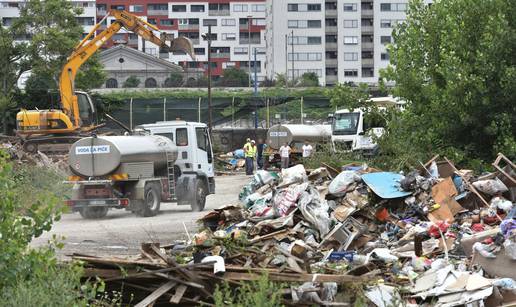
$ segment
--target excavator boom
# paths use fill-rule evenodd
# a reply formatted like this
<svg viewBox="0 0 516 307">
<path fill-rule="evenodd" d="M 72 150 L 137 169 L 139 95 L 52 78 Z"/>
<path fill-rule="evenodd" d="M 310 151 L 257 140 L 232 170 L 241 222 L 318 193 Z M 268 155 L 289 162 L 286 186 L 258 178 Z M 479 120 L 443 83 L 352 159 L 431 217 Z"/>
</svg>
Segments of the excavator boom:
<svg viewBox="0 0 516 307">
<path fill-rule="evenodd" d="M 37 136 L 41 140 L 48 142 L 59 139 L 73 141 L 73 137 L 68 139 L 67 135 L 77 135 L 83 133 L 89 133 L 97 127 L 95 123 L 84 119 L 81 115 L 81 111 L 91 111 L 94 115 L 95 111 L 90 97 L 85 93 L 76 92 L 74 83 L 76 75 L 81 66 L 109 39 L 123 28 L 140 36 L 145 40 L 157 45 L 161 48 L 170 52 L 180 51 L 188 53 L 194 59 L 194 52 L 192 43 L 187 38 L 181 37 L 172 40 L 167 45 L 167 35 L 163 33 L 158 37 L 153 33 L 160 30 L 155 26 L 126 11 L 120 10 L 111 10 L 100 22 L 95 25 L 88 35 L 77 44 L 69 57 L 60 74 L 59 83 L 62 110 L 21 110 L 17 115 L 17 134 L 27 142 L 31 136 Z M 95 36 L 104 20 L 110 16 L 114 17 L 114 21 L 105 29 Z M 37 147 L 30 148 L 37 151 Z"/>
</svg>

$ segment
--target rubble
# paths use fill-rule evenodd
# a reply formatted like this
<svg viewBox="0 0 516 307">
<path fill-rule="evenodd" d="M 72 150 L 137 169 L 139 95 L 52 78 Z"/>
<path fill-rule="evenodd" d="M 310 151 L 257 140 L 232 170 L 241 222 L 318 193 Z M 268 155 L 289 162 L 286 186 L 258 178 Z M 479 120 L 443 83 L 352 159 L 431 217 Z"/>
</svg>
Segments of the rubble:
<svg viewBox="0 0 516 307">
<path fill-rule="evenodd" d="M 8 142 L 0 143 L 0 150 L 4 150 L 8 154 L 10 159 L 16 163 L 26 165 L 34 165 L 40 167 L 44 167 L 53 170 L 66 176 L 68 167 L 67 162 L 67 154 L 59 154 L 61 155 L 56 154 L 48 155 L 44 153 L 39 151 L 35 153 L 29 153 L 23 150 L 22 145 L 14 141 L 12 142 Z"/>
<path fill-rule="evenodd" d="M 343 167 L 342 172 L 324 167 L 307 172 L 302 165 L 276 172 L 258 171 L 239 195 L 240 203 L 227 205 L 208 213 L 199 220 L 201 230 L 188 242 L 179 242 L 167 247 L 153 244 L 142 247 L 142 256 L 132 260 L 90 257 L 76 254 L 75 259 L 85 261 L 88 276 L 100 276 L 108 283 L 115 282 L 136 293 L 134 300 L 141 306 L 164 300 L 178 304 L 211 304 L 215 284 L 224 282 L 233 287 L 239 287 L 243 281 L 256 280 L 260 274 L 267 274 L 269 280 L 288 283 L 290 290 L 283 293 L 284 303 L 300 305 L 348 305 L 360 296 L 375 306 L 457 306 L 482 301 L 494 301 L 501 304 L 516 303 L 516 227 L 515 184 L 512 180 L 516 171 L 510 160 L 502 171 L 478 177 L 468 170 L 459 170 L 448 160 L 437 162 L 436 157 L 419 169 L 405 175 L 371 169 L 367 165 Z M 361 292 L 346 296 L 340 295 L 350 283 Z"/>
</svg>

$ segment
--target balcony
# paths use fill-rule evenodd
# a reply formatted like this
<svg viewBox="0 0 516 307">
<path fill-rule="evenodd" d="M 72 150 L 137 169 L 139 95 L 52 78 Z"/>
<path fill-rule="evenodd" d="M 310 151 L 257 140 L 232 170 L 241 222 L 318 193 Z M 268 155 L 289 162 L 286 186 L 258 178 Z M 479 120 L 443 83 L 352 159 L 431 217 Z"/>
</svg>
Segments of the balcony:
<svg viewBox="0 0 516 307">
<path fill-rule="evenodd" d="M 250 43 L 248 38 L 240 38 L 239 40 L 239 44 L 250 44 L 248 43 L 253 44 L 261 44 L 261 39 L 259 38 L 251 38 L 251 39 Z"/>
<path fill-rule="evenodd" d="M 362 9 L 361 12 L 361 16 L 364 17 L 372 17 L 374 16 L 374 12 L 373 9 Z"/>
<path fill-rule="evenodd" d="M 97 16 L 105 16 L 107 14 L 107 10 L 103 9 L 97 9 L 96 12 Z"/>
<path fill-rule="evenodd" d="M 363 67 L 374 67 L 374 59 L 370 58 L 362 58 L 362 61 L 361 62 Z"/>
<path fill-rule="evenodd" d="M 325 32 L 328 33 L 328 32 L 337 33 L 338 29 L 337 30 L 337 26 L 326 26 L 325 28 Z"/>
<path fill-rule="evenodd" d="M 179 24 L 178 26 L 178 30 L 199 30 L 199 24 Z"/>
<path fill-rule="evenodd" d="M 362 50 L 373 50 L 374 48 L 374 43 L 372 42 L 362 42 L 361 45 Z"/>
<path fill-rule="evenodd" d="M 228 9 L 226 10 L 209 10 L 209 16 L 229 16 L 230 14 L 230 10 Z"/>
<path fill-rule="evenodd" d="M 326 67 L 337 67 L 338 63 L 338 59 L 330 58 L 326 58 L 325 63 Z"/>
<path fill-rule="evenodd" d="M 230 58 L 230 54 L 229 52 L 225 52 L 221 53 L 212 52 L 210 56 L 212 59 L 229 58 Z"/>
<path fill-rule="evenodd" d="M 335 42 L 326 42 L 325 44 L 325 48 L 328 49 L 336 50 L 338 48 L 338 44 Z"/>
<path fill-rule="evenodd" d="M 147 11 L 147 15 L 150 16 L 168 16 L 168 10 L 154 10 L 148 9 Z"/>
<path fill-rule="evenodd" d="M 338 16 L 338 12 L 337 9 L 326 9 L 325 12 L 325 17 L 336 17 Z"/>
<path fill-rule="evenodd" d="M 328 75 L 327 73 L 326 78 L 326 82 L 327 86 L 329 84 L 336 84 L 338 80 L 338 76 L 336 75 Z"/>
<path fill-rule="evenodd" d="M 374 31 L 374 27 L 369 25 L 365 25 L 361 26 L 361 29 L 362 33 L 373 33 Z"/>
</svg>

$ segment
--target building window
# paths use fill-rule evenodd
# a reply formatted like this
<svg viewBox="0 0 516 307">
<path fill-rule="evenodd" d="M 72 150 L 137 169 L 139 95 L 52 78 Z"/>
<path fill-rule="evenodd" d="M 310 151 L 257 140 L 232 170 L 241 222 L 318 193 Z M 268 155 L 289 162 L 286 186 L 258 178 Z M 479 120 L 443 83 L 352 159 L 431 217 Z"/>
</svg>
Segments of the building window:
<svg viewBox="0 0 516 307">
<path fill-rule="evenodd" d="M 194 51 L 195 55 L 204 55 L 205 53 L 205 48 L 194 48 Z"/>
<path fill-rule="evenodd" d="M 353 45 L 358 44 L 358 37 L 356 36 L 344 36 L 344 44 L 347 45 Z"/>
<path fill-rule="evenodd" d="M 118 88 L 118 83 L 116 79 L 112 78 L 106 80 L 106 88 Z"/>
<path fill-rule="evenodd" d="M 315 73 L 318 77 L 322 77 L 322 70 L 320 69 L 294 69 L 294 77 L 301 77 L 303 74 L 308 73 Z M 292 69 L 288 69 L 288 75 L 289 77 L 292 76 Z"/>
<path fill-rule="evenodd" d="M 236 24 L 236 20 L 234 19 L 222 19 L 221 22 L 221 26 L 235 26 Z"/>
<path fill-rule="evenodd" d="M 232 41 L 236 40 L 236 34 L 234 33 L 222 33 L 221 35 L 221 39 L 227 41 Z"/>
<path fill-rule="evenodd" d="M 318 53 L 314 52 L 312 53 L 289 53 L 288 56 L 288 60 L 291 61 L 321 61 L 322 59 L 322 53 Z"/>
<path fill-rule="evenodd" d="M 111 5 L 111 9 L 118 10 L 125 10 L 125 5 Z"/>
<path fill-rule="evenodd" d="M 154 18 L 148 18 L 147 21 L 149 24 L 156 25 L 157 23 L 156 19 Z"/>
<path fill-rule="evenodd" d="M 130 5 L 129 7 L 129 11 L 131 12 L 140 13 L 144 11 L 144 6 L 142 5 Z"/>
<path fill-rule="evenodd" d="M 357 11 L 357 4 L 355 3 L 344 3 L 344 11 Z"/>
<path fill-rule="evenodd" d="M 407 9 L 407 4 L 405 3 L 381 3 L 380 6 L 380 10 L 383 11 L 392 11 L 405 12 Z"/>
<path fill-rule="evenodd" d="M 358 53 L 354 52 L 345 52 L 344 55 L 344 61 L 357 61 L 358 59 Z"/>
<path fill-rule="evenodd" d="M 347 77 L 358 77 L 358 70 L 354 69 L 347 69 L 349 70 L 344 70 L 344 76 Z"/>
<path fill-rule="evenodd" d="M 321 28 L 321 20 L 288 20 L 288 28 Z"/>
<path fill-rule="evenodd" d="M 321 11 L 321 4 L 288 4 L 288 11 L 298 12 L 315 11 Z"/>
<path fill-rule="evenodd" d="M 203 26 L 217 26 L 217 19 L 203 19 Z"/>
<path fill-rule="evenodd" d="M 172 5 L 172 12 L 186 12 L 186 5 Z M 150 10 L 150 7 L 149 8 Z"/>
<path fill-rule="evenodd" d="M 145 81 L 145 88 L 155 88 L 157 87 L 157 83 L 155 79 L 153 78 L 147 78 Z"/>
<path fill-rule="evenodd" d="M 288 44 L 301 45 L 320 45 L 322 42 L 322 38 L 319 36 L 289 36 L 288 39 Z"/>
<path fill-rule="evenodd" d="M 380 22 L 380 27 L 383 28 L 391 28 L 392 26 L 392 20 L 384 19 L 383 18 Z"/>
<path fill-rule="evenodd" d="M 251 19 L 251 24 L 254 26 L 265 26 L 266 24 L 266 20 L 263 18 L 255 18 Z"/>
<path fill-rule="evenodd" d="M 248 48 L 246 47 L 235 47 L 234 49 L 234 53 L 235 55 L 248 54 Z"/>
<path fill-rule="evenodd" d="M 265 5 L 261 4 L 254 4 L 251 6 L 251 10 L 254 12 L 264 12 L 265 10 Z"/>
<path fill-rule="evenodd" d="M 172 26 L 173 24 L 173 20 L 171 19 L 161 19 L 160 21 L 160 25 L 165 26 Z"/>
<path fill-rule="evenodd" d="M 386 44 L 392 43 L 391 42 L 391 36 L 381 36 L 380 39 L 381 43 L 385 45 Z"/>
<path fill-rule="evenodd" d="M 389 53 L 381 53 L 381 60 L 388 61 L 390 58 Z"/>
<path fill-rule="evenodd" d="M 246 4 L 234 4 L 233 7 L 233 11 L 236 12 L 247 12 L 248 10 L 248 5 Z"/>
<path fill-rule="evenodd" d="M 344 28 L 357 28 L 358 26 L 358 20 L 346 20 L 342 21 L 344 22 Z"/>
<path fill-rule="evenodd" d="M 190 8 L 191 12 L 205 12 L 205 6 L 203 5 L 191 5 Z"/>
</svg>

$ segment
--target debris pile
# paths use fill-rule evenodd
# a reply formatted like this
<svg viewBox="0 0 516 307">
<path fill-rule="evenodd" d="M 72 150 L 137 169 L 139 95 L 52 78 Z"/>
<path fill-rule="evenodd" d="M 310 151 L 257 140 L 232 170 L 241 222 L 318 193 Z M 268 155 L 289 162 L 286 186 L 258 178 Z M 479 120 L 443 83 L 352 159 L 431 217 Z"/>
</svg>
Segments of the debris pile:
<svg viewBox="0 0 516 307">
<path fill-rule="evenodd" d="M 23 146 L 16 142 L 5 142 L 0 144 L 0 149 L 6 152 L 9 156 L 12 161 L 19 164 L 28 165 L 32 165 L 40 167 L 44 167 L 55 171 L 61 173 L 65 176 L 68 168 L 67 162 L 67 155 L 47 155 L 39 151 L 35 153 L 29 153 L 23 150 Z"/>
<path fill-rule="evenodd" d="M 224 170 L 229 171 L 240 171 L 244 169 L 245 167 L 244 149 L 238 149 L 237 150 L 223 154 L 219 155 L 217 159 L 217 160 L 222 166 Z"/>
<path fill-rule="evenodd" d="M 301 164 L 276 173 L 259 170 L 238 196 L 241 203 L 228 205 L 208 213 L 200 219 L 201 229 L 186 243 L 162 247 L 152 244 L 142 245 L 142 256 L 135 261 L 79 256 L 75 258 L 86 261 L 88 274 L 104 278 L 107 282 L 114 281 L 128 289 L 137 290 L 135 301 L 147 304 L 165 302 L 180 304 L 211 304 L 214 285 L 223 282 L 238 288 L 243 281 L 256 280 L 260 274 L 267 274 L 269 280 L 287 283 L 291 287 L 282 293 L 285 304 L 342 306 L 355 303 L 360 297 L 376 306 L 456 306 L 484 300 L 492 306 L 516 301 L 516 205 L 516 166 L 502 155 L 493 164 L 497 172 L 476 177 L 470 170 L 458 170 L 448 159 L 438 162 L 436 157 L 422 167 L 407 174 L 384 172 L 362 165 L 346 165 L 340 170 L 324 167 L 307 172 Z M 350 284 L 356 291 L 351 293 Z"/>
</svg>

